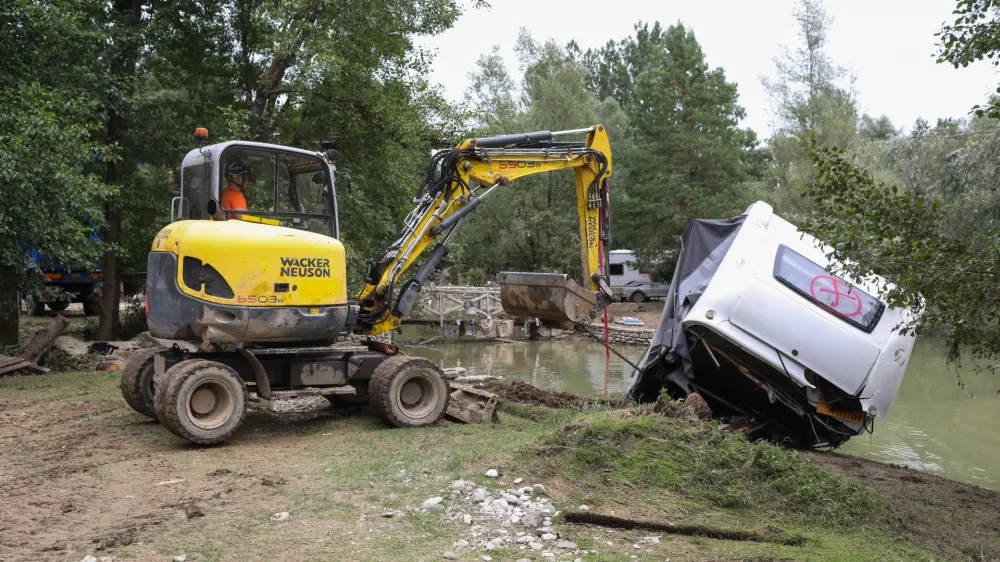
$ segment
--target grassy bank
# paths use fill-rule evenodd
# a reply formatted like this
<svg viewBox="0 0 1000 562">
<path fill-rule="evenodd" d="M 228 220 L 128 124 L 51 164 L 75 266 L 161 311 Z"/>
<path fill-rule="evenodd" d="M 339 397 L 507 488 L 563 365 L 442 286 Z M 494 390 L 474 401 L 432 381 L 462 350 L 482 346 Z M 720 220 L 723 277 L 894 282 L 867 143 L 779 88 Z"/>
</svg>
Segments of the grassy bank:
<svg viewBox="0 0 1000 562">
<path fill-rule="evenodd" d="M 640 538 L 662 533 L 572 525 L 555 518 L 553 527 L 562 538 L 578 543 L 584 560 L 737 560 L 749 559 L 880 560 L 963 559 L 974 542 L 935 549 L 933 540 L 917 540 L 892 523 L 894 503 L 796 453 L 753 443 L 712 426 L 612 409 L 556 409 L 511 405 L 500 414 L 500 423 L 472 426 L 444 423 L 422 430 L 392 430 L 368 412 L 337 412 L 316 401 L 252 411 L 236 438 L 223 447 L 193 448 L 129 409 L 118 394 L 116 373 L 65 373 L 0 379 L 0 509 L 8 515 L 0 531 L 0 560 L 78 560 L 88 553 L 132 560 L 168 560 L 171 555 L 187 554 L 189 560 L 437 560 L 459 540 L 469 539 L 469 528 L 442 515 L 411 510 L 460 478 L 494 489 L 500 484 L 482 475 L 487 468 L 498 468 L 508 487 L 515 476 L 545 485 L 556 506 L 565 513 L 584 503 L 596 513 L 683 525 L 700 525 L 802 539 L 801 546 L 663 535 L 659 544 L 639 543 Z M 487 553 L 458 549 L 462 560 L 542 559 L 540 554 L 510 546 Z M 293 516 L 290 523 L 272 523 L 269 516 L 286 510 Z M 461 498 L 445 496 L 458 510 Z"/>
</svg>

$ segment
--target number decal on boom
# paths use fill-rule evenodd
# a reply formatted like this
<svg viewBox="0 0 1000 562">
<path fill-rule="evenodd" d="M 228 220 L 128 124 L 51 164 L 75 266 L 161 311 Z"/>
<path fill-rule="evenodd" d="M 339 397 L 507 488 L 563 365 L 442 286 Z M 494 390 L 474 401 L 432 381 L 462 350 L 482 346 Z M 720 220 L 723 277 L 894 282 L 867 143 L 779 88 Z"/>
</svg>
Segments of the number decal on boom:
<svg viewBox="0 0 1000 562">
<path fill-rule="evenodd" d="M 542 162 L 530 161 L 499 161 L 499 169 L 513 169 L 538 168 L 542 167 Z"/>
</svg>

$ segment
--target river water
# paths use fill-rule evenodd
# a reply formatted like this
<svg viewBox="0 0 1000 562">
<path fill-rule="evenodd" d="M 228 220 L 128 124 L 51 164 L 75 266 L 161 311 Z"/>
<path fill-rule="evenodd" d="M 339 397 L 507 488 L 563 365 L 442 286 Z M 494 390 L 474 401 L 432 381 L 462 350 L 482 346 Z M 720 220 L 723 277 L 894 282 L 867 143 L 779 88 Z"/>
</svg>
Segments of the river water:
<svg viewBox="0 0 1000 562">
<path fill-rule="evenodd" d="M 888 420 L 877 422 L 874 434 L 857 436 L 840 449 L 846 453 L 904 465 L 989 488 L 1000 489 L 1000 373 L 977 372 L 974 364 L 964 364 L 959 368 L 946 364 L 944 344 L 934 339 L 919 339 L 910 360 L 910 364 Z M 590 396 L 622 392 L 632 370 L 623 361 L 612 355 L 609 363 L 601 346 L 585 341 L 556 340 L 514 343 L 466 342 L 404 347 L 408 353 L 426 357 L 445 367 L 461 366 L 467 369 L 470 375 L 498 375 L 509 381 L 518 380 L 543 388 Z M 643 349 L 633 347 L 620 350 L 636 362 Z"/>
</svg>

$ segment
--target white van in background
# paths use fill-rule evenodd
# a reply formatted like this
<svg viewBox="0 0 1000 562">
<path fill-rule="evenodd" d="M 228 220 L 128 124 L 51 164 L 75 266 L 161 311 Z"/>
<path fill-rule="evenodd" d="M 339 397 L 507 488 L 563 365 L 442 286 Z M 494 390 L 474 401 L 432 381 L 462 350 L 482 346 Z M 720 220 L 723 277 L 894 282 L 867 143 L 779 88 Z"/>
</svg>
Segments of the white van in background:
<svg viewBox="0 0 1000 562">
<path fill-rule="evenodd" d="M 669 289 L 669 283 L 651 283 L 650 274 L 641 268 L 635 254 L 630 250 L 611 250 L 609 264 L 610 286 L 614 297 L 635 302 L 645 302 L 652 298 L 661 298 L 667 296 Z"/>
</svg>

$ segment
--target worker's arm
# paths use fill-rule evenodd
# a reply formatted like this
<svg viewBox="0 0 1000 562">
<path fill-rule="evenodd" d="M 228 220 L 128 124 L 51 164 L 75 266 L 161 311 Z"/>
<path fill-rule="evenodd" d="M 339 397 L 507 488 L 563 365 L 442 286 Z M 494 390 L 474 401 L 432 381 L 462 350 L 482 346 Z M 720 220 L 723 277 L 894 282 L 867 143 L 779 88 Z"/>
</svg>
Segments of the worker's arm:
<svg viewBox="0 0 1000 562">
<path fill-rule="evenodd" d="M 604 294 L 600 239 L 608 242 L 609 228 L 607 179 L 611 174 L 611 152 L 605 128 L 599 125 L 588 129 L 558 133 L 542 132 L 466 140 L 454 149 L 440 151 L 432 159 L 429 176 L 416 196 L 417 207 L 408 216 L 404 227 L 376 259 L 370 260 L 365 285 L 357 295 L 361 305 L 360 323 L 370 335 L 394 329 L 415 305 L 419 291 L 446 253 L 445 246 L 463 220 L 487 197 L 510 182 L 528 175 L 573 168 L 575 176 L 584 287 L 599 294 Z M 428 246 L 437 242 L 427 260 L 414 276 L 404 283 L 402 277 Z M 587 134 L 586 142 L 553 142 L 553 136 Z"/>
</svg>

